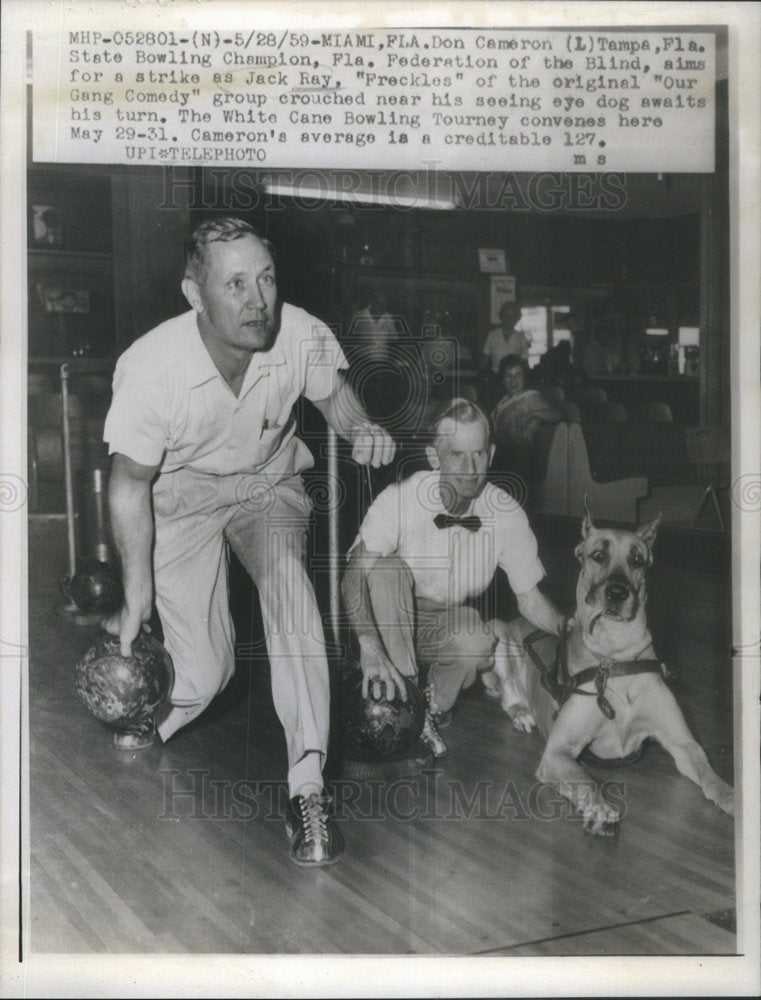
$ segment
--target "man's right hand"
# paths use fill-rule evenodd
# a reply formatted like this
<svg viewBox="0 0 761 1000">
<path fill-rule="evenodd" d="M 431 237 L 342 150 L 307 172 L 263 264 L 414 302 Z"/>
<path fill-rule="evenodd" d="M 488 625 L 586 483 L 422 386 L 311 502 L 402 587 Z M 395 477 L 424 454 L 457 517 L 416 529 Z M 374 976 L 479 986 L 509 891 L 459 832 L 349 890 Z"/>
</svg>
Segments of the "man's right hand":
<svg viewBox="0 0 761 1000">
<path fill-rule="evenodd" d="M 397 690 L 402 701 L 407 701 L 407 692 L 404 678 L 382 650 L 373 647 L 369 648 L 365 647 L 361 649 L 360 666 L 363 674 L 362 689 L 363 699 L 371 696 L 375 700 L 380 700 L 384 695 L 383 690 L 385 685 L 385 696 L 388 701 L 393 701 Z"/>
<path fill-rule="evenodd" d="M 101 623 L 103 628 L 112 635 L 120 636 L 120 652 L 123 657 L 130 657 L 132 648 L 132 644 L 139 633 L 142 627 L 146 626 L 151 614 L 151 600 L 148 600 L 147 605 L 143 602 L 133 606 L 125 603 L 120 610 Z"/>
</svg>

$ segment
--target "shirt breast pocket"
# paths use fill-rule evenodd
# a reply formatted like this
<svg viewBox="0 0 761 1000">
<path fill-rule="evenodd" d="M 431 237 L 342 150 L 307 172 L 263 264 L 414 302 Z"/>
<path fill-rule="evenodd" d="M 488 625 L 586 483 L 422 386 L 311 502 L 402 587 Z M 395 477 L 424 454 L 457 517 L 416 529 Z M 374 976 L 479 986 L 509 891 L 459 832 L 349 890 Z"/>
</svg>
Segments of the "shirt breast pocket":
<svg viewBox="0 0 761 1000">
<path fill-rule="evenodd" d="M 290 421 L 292 409 L 296 399 L 296 393 L 289 391 L 291 387 L 282 385 L 276 377 L 270 377 L 270 383 L 267 387 L 263 424 L 263 431 L 279 431 L 286 427 Z"/>
<path fill-rule="evenodd" d="M 170 449 L 175 451 L 196 450 L 205 446 L 218 444 L 223 432 L 220 426 L 220 408 L 215 408 L 203 386 L 190 391 L 185 397 L 178 408 L 177 418 L 170 439 Z"/>
</svg>

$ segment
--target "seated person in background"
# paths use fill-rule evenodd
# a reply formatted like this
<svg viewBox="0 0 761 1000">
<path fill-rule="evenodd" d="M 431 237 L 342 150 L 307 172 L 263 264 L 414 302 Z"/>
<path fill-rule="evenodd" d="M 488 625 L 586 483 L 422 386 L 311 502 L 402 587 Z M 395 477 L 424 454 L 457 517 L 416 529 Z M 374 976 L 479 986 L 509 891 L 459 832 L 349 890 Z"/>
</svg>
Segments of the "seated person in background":
<svg viewBox="0 0 761 1000">
<path fill-rule="evenodd" d="M 564 416 L 548 402 L 540 391 L 526 387 L 528 373 L 525 362 L 515 355 L 508 355 L 500 361 L 499 376 L 504 394 L 494 409 L 492 416 L 497 442 L 507 450 L 518 454 L 527 453 L 541 423 L 558 423 Z"/>
<path fill-rule="evenodd" d="M 487 334 L 482 351 L 483 363 L 480 378 L 481 391 L 480 398 L 487 410 L 491 410 L 501 394 L 501 387 L 499 383 L 499 366 L 503 358 L 509 355 L 516 355 L 527 364 L 531 337 L 519 326 L 522 313 L 519 303 L 504 302 L 499 311 L 500 326 L 494 328 Z"/>
<path fill-rule="evenodd" d="M 542 355 L 533 372 L 535 377 L 546 383 L 562 386 L 574 385 L 584 380 L 584 375 L 574 364 L 572 360 L 572 346 L 570 341 L 562 340 Z"/>
<path fill-rule="evenodd" d="M 492 669 L 495 656 L 506 655 L 507 629 L 498 618 L 485 623 L 469 602 L 479 597 L 493 580 L 497 567 L 502 567 L 517 598 L 519 612 L 537 627 L 558 635 L 564 619 L 536 587 L 545 574 L 537 553 L 537 542 L 519 502 L 486 480 L 493 453 L 486 414 L 473 402 L 457 398 L 442 405 L 431 424 L 431 442 L 425 450 L 432 471 L 416 472 L 404 481 L 387 487 L 369 508 L 350 553 L 342 588 L 344 606 L 358 644 L 364 694 L 394 698 L 396 688 L 406 697 L 403 677 L 422 680 L 428 708 L 422 737 L 437 757 L 448 751 L 438 729 L 448 722 L 459 692 L 473 684 L 478 672 Z"/>
</svg>

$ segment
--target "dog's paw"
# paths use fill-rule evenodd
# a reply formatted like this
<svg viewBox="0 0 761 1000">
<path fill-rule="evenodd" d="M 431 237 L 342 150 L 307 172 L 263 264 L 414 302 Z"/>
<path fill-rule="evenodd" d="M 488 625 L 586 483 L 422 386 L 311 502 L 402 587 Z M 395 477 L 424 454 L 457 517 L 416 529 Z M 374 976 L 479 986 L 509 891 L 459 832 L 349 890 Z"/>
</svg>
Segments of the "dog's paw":
<svg viewBox="0 0 761 1000">
<path fill-rule="evenodd" d="M 501 698 L 501 684 L 499 679 L 494 671 L 488 671 L 481 674 L 483 685 L 487 696 L 495 700 Z"/>
<path fill-rule="evenodd" d="M 603 837 L 617 837 L 620 831 L 620 815 L 618 809 L 605 803 L 601 803 L 587 808 L 583 814 L 583 829 L 585 833 Z"/>
<path fill-rule="evenodd" d="M 530 733 L 536 725 L 536 721 L 531 713 L 527 708 L 521 707 L 514 707 L 509 709 L 504 708 L 510 717 L 514 728 L 519 731 Z"/>
<path fill-rule="evenodd" d="M 734 789 L 730 786 L 726 785 L 722 785 L 722 787 L 716 790 L 710 797 L 713 802 L 724 812 L 730 816 L 735 816 L 734 799 Z"/>
</svg>

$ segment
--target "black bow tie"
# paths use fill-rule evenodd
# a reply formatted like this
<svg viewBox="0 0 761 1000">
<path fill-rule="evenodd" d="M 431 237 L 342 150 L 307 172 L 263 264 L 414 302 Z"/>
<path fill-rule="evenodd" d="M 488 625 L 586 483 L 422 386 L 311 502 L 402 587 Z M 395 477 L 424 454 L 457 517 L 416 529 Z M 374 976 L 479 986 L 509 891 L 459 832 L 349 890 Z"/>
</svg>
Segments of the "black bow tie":
<svg viewBox="0 0 761 1000">
<path fill-rule="evenodd" d="M 477 515 L 472 515 L 460 518 L 444 513 L 438 513 L 433 520 L 437 528 L 442 529 L 455 526 L 461 526 L 472 532 L 477 532 L 481 526 L 481 520 Z"/>
</svg>

